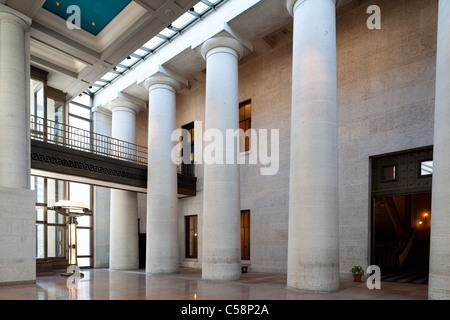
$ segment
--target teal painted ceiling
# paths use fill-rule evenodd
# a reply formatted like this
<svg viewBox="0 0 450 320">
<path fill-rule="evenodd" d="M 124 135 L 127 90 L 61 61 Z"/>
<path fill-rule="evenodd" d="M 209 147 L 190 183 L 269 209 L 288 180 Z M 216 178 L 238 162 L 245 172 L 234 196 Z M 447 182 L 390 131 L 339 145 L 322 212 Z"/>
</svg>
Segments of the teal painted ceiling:
<svg viewBox="0 0 450 320">
<path fill-rule="evenodd" d="M 78 6 L 80 15 L 80 27 L 85 30 L 94 35 L 98 35 L 131 1 L 132 0 L 57 0 L 59 1 L 52 0 L 48 0 L 44 3 L 43 7 L 58 16 L 66 20 L 74 15 L 74 11 L 67 9 L 73 5 Z"/>
</svg>

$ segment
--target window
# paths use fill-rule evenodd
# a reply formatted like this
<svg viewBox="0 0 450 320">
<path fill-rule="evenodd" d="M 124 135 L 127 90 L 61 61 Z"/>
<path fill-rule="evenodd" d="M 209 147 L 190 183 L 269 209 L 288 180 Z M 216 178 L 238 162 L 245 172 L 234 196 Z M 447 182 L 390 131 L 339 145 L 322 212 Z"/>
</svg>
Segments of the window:
<svg viewBox="0 0 450 320">
<path fill-rule="evenodd" d="M 384 166 L 382 169 L 382 182 L 389 182 L 396 181 L 396 165 L 387 165 L 389 166 Z"/>
<path fill-rule="evenodd" d="M 42 259 L 65 260 L 66 256 L 66 228 L 65 221 L 63 216 L 47 208 L 52 206 L 57 202 L 64 198 L 66 183 L 61 181 L 39 177 L 31 176 L 31 187 L 36 193 L 36 259 Z"/>
<path fill-rule="evenodd" d="M 185 257 L 188 258 L 192 258 L 196 259 L 198 256 L 198 236 L 197 223 L 198 217 L 197 215 L 194 215 L 190 216 L 186 216 L 185 219 Z"/>
<path fill-rule="evenodd" d="M 421 161 L 420 164 L 420 175 L 421 177 L 426 176 L 431 176 L 433 172 L 433 160 L 427 160 L 425 161 Z"/>
<path fill-rule="evenodd" d="M 69 104 L 69 108 L 68 112 L 69 118 L 68 124 L 71 126 L 68 139 L 69 138 L 71 146 L 78 148 L 81 150 L 90 150 L 91 142 L 91 110 L 90 103 L 91 97 L 85 94 L 80 95 L 82 96 L 76 98 Z"/>
<path fill-rule="evenodd" d="M 77 259 L 79 267 L 88 267 L 92 266 L 92 259 L 93 257 L 91 248 L 92 228 L 92 216 L 83 216 L 77 218 Z M 72 182 L 69 182 L 68 186 L 69 192 L 69 199 L 74 201 L 84 203 L 91 207 L 92 188 L 90 185 Z"/>
<path fill-rule="evenodd" d="M 68 182 L 35 176 L 31 176 L 31 187 L 36 193 L 36 258 L 44 260 L 61 261 L 67 260 L 66 256 L 68 243 L 67 236 L 66 220 L 64 216 L 47 208 L 54 206 L 60 200 L 68 199 L 85 203 L 91 206 L 91 186 L 72 182 Z M 88 267 L 92 266 L 92 251 L 91 247 L 92 235 L 92 217 L 89 216 L 77 218 L 77 245 L 78 265 L 81 267 Z"/>
<path fill-rule="evenodd" d="M 244 131 L 244 135 L 240 137 L 240 150 L 241 152 L 250 150 L 250 139 L 249 132 L 247 133 L 248 130 L 251 129 L 251 100 L 249 100 L 239 104 L 239 128 Z"/>
<path fill-rule="evenodd" d="M 241 259 L 244 260 L 250 260 L 250 210 L 243 210 L 245 211 L 241 211 Z"/>
<path fill-rule="evenodd" d="M 190 154 L 190 162 L 188 163 L 182 163 L 182 174 L 188 175 L 191 176 L 195 176 L 194 152 L 194 122 L 191 123 L 186 125 L 182 127 L 183 129 L 187 130 L 190 135 L 191 139 Z M 187 151 L 186 150 L 182 150 L 182 152 L 181 156 L 183 156 L 183 153 Z"/>
</svg>

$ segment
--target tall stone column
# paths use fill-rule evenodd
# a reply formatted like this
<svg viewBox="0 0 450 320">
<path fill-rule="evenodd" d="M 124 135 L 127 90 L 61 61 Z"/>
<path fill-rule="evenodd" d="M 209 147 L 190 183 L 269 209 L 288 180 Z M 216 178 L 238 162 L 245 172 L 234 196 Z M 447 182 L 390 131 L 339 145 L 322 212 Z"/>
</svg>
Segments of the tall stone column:
<svg viewBox="0 0 450 320">
<path fill-rule="evenodd" d="M 0 3 L 0 108 L 1 112 L 0 123 L 0 202 L 2 206 L 0 213 L 0 284 L 7 283 L 35 281 L 36 277 L 36 229 L 35 225 L 36 217 L 35 205 L 36 201 L 35 192 L 30 190 L 30 97 L 30 40 L 29 27 L 31 23 L 31 19 Z"/>
<path fill-rule="evenodd" d="M 449 195 L 450 183 L 450 90 L 450 2 L 446 0 L 440 0 L 439 4 L 437 50 L 435 112 L 434 133 L 434 151 L 432 199 L 430 254 L 429 282 L 428 287 L 429 299 L 450 299 L 450 225 L 450 199 Z"/>
<path fill-rule="evenodd" d="M 204 158 L 203 227 L 203 250 L 202 273 L 203 279 L 216 280 L 232 280 L 239 279 L 241 275 L 240 205 L 240 179 L 236 147 L 229 148 L 223 140 L 223 159 L 218 159 L 217 163 L 209 163 L 208 159 Z M 244 53 L 244 48 L 240 42 L 230 37 L 216 37 L 208 40 L 202 45 L 202 54 L 206 61 L 206 91 L 205 114 L 205 133 L 209 130 L 215 130 L 226 137 L 226 129 L 238 130 L 239 125 L 238 68 L 238 62 Z M 209 144 L 217 141 L 205 142 L 205 157 Z M 225 162 L 229 157 L 234 160 L 234 164 Z"/>
<path fill-rule="evenodd" d="M 29 105 L 30 61 L 29 27 L 32 22 L 29 18 L 1 4 L 0 9 L 0 101 L 2 115 L 0 119 L 0 185 L 16 188 L 28 188 L 30 184 L 30 154 L 29 147 L 30 109 Z"/>
<path fill-rule="evenodd" d="M 110 269 L 139 269 L 139 264 L 138 220 L 138 211 L 137 192 L 129 191 L 111 189 L 110 212 Z M 108 108 L 112 111 L 112 137 L 124 141 L 135 144 L 136 140 L 136 116 L 140 110 L 136 104 L 124 99 L 119 98 L 108 104 Z"/>
<path fill-rule="evenodd" d="M 176 124 L 176 94 L 180 87 L 180 83 L 173 78 L 160 73 L 158 73 L 145 81 L 145 86 L 149 92 L 149 135 L 147 201 L 147 236 L 146 259 L 146 272 L 155 274 L 176 273 L 179 269 L 179 255 L 177 201 L 177 166 L 172 160 L 171 154 L 176 142 L 171 140 Z"/>
<path fill-rule="evenodd" d="M 109 268 L 110 231 L 110 216 L 111 192 L 110 188 L 97 186 L 94 186 L 94 214 L 93 216 L 95 229 L 94 236 L 94 268 Z M 111 111 L 103 107 L 97 106 L 92 109 L 93 131 L 98 134 L 111 137 L 112 115 Z M 100 145 L 94 146 L 94 148 L 99 148 L 99 150 L 104 151 L 104 145 L 100 142 L 96 142 Z"/>
<path fill-rule="evenodd" d="M 288 0 L 286 5 L 294 18 L 291 135 L 288 254 L 287 285 L 291 288 L 312 291 L 333 291 L 339 289 L 339 259 L 338 190 L 337 105 L 336 33 L 335 16 L 335 0 Z"/>
</svg>

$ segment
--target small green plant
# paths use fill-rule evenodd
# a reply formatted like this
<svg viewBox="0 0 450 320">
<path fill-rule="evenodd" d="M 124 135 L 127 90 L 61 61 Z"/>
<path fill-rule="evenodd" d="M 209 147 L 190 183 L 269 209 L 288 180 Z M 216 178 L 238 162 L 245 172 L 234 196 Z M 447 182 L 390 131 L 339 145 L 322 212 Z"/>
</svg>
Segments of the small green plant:
<svg viewBox="0 0 450 320">
<path fill-rule="evenodd" d="M 361 266 L 357 265 L 355 265 L 351 270 L 351 271 L 353 275 L 357 275 L 361 274 L 362 275 L 364 274 L 364 270 Z"/>
</svg>

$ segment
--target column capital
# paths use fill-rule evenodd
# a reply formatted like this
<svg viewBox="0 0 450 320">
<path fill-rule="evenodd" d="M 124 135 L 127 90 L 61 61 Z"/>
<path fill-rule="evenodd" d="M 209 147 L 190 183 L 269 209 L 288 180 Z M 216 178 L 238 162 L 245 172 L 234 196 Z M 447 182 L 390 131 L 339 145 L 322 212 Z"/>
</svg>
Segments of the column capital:
<svg viewBox="0 0 450 320">
<path fill-rule="evenodd" d="M 158 72 L 146 79 L 144 83 L 144 87 L 148 90 L 150 91 L 153 86 L 157 85 L 164 85 L 170 87 L 175 93 L 185 86 L 185 83 L 174 77 L 160 71 L 158 71 Z"/>
<path fill-rule="evenodd" d="M 103 107 L 113 112 L 119 110 L 123 110 L 125 109 L 132 112 L 136 115 L 142 110 L 142 107 L 131 101 L 127 99 L 123 98 L 116 98 Z"/>
<path fill-rule="evenodd" d="M 294 16 L 295 9 L 303 3 L 309 0 L 286 0 L 286 6 L 289 13 L 293 16 Z M 347 2 L 349 2 L 346 0 L 328 0 L 334 3 L 336 7 L 340 6 L 342 3 Z"/>
<path fill-rule="evenodd" d="M 21 26 L 25 31 L 28 30 L 32 22 L 31 18 L 30 18 L 23 14 L 5 5 L 0 3 L 0 21 L 5 20 L 12 22 Z"/>
<path fill-rule="evenodd" d="M 245 47 L 240 41 L 233 37 L 224 35 L 222 36 L 216 36 L 205 41 L 201 47 L 201 54 L 206 61 L 208 55 L 213 49 L 220 48 L 228 48 L 233 50 L 237 55 L 238 60 L 243 57 L 245 51 Z"/>
</svg>

